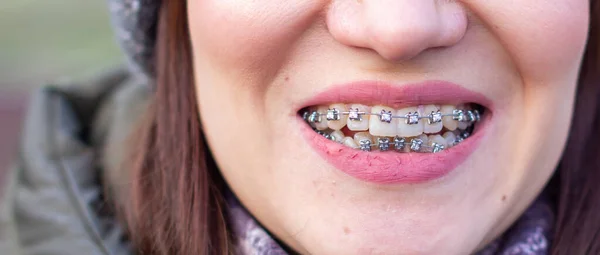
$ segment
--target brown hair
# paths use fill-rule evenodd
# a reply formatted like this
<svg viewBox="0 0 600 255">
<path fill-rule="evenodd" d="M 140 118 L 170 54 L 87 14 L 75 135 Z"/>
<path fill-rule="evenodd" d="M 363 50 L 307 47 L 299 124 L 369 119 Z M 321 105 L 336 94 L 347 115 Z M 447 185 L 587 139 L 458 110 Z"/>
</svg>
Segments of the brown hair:
<svg viewBox="0 0 600 255">
<path fill-rule="evenodd" d="M 576 97 L 574 116 L 571 125 L 568 142 L 550 187 L 557 193 L 557 217 L 554 240 L 552 244 L 552 254 L 600 254 L 600 99 L 600 0 L 591 0 L 590 5 L 590 28 L 586 51 L 582 63 Z"/>
<path fill-rule="evenodd" d="M 124 211 L 134 245 L 143 254 L 228 254 L 233 253 L 222 195 L 225 185 L 212 157 L 203 136 L 196 104 L 190 40 L 187 21 L 186 0 L 163 1 L 158 22 L 156 61 L 156 92 L 147 112 L 147 116 L 139 128 L 133 150 L 131 202 Z M 600 1 L 591 0 L 591 22 L 588 42 L 579 79 L 574 117 L 567 146 L 555 175 L 549 185 L 550 190 L 554 191 L 557 204 L 557 217 L 551 254 L 600 254 L 600 172 L 600 110 L 600 27 Z"/>
<path fill-rule="evenodd" d="M 187 22 L 186 1 L 163 1 L 159 14 L 156 59 L 155 63 L 156 81 L 155 97 L 151 103 L 134 141 L 133 156 L 131 172 L 132 182 L 130 193 L 131 200 L 125 211 L 125 215 L 131 237 L 136 248 L 143 254 L 229 254 L 229 241 L 225 219 L 225 209 L 221 192 L 224 188 L 224 182 L 212 158 L 204 140 L 196 104 L 191 54 Z"/>
</svg>

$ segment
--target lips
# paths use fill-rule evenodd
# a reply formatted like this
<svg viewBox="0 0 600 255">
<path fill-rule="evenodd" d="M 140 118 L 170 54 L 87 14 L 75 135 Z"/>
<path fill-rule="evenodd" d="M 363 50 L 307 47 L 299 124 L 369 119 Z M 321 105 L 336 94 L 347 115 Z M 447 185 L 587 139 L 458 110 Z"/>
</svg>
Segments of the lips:
<svg viewBox="0 0 600 255">
<path fill-rule="evenodd" d="M 478 145 L 485 132 L 487 125 L 490 121 L 494 107 L 491 100 L 479 93 L 471 91 L 453 83 L 441 81 L 430 81 L 422 83 L 398 86 L 381 82 L 363 81 L 335 86 L 324 91 L 297 106 L 297 111 L 312 106 L 333 104 L 337 103 L 375 105 L 384 105 L 396 108 L 401 108 L 419 105 L 444 104 L 456 104 L 472 103 L 485 107 L 486 111 L 481 120 L 475 127 L 470 137 L 457 145 L 437 153 L 399 153 L 392 151 L 363 151 L 348 147 L 325 138 L 317 133 L 307 124 L 301 116 L 296 117 L 302 132 L 307 141 L 321 157 L 334 167 L 344 173 L 363 181 L 381 184 L 408 183 L 418 183 L 434 180 L 446 175 L 454 170 L 471 155 Z"/>
</svg>

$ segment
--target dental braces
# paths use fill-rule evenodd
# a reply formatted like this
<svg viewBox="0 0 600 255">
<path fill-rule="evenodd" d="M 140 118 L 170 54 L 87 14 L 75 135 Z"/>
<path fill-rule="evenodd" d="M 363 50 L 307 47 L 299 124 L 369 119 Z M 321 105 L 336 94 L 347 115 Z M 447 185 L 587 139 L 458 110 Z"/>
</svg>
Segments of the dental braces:
<svg viewBox="0 0 600 255">
<path fill-rule="evenodd" d="M 342 116 L 348 116 L 349 121 L 362 121 L 362 116 L 368 115 L 373 116 L 378 116 L 381 122 L 390 123 L 394 118 L 399 119 L 404 119 L 406 124 L 411 125 L 419 124 L 420 119 L 427 119 L 427 123 L 431 125 L 442 122 L 442 117 L 452 117 L 452 119 L 461 122 L 467 122 L 471 123 L 480 121 L 481 117 L 479 110 L 462 110 L 456 109 L 450 114 L 442 114 L 440 110 L 435 111 L 431 111 L 431 113 L 425 116 L 420 116 L 419 112 L 410 112 L 402 116 L 393 115 L 391 111 L 383 110 L 379 113 L 360 112 L 358 108 L 347 111 L 341 111 L 335 108 L 331 109 L 328 109 L 326 113 L 321 113 L 316 111 L 310 112 L 307 111 L 303 113 L 303 118 L 310 123 L 321 123 L 323 115 L 329 121 L 336 121 L 340 120 Z"/>
<path fill-rule="evenodd" d="M 390 151 L 392 144 L 395 151 L 403 152 L 408 145 L 409 151 L 419 152 L 423 152 L 438 153 L 450 147 L 448 147 L 437 143 L 433 143 L 430 145 L 424 144 L 423 140 L 419 138 L 412 138 L 409 143 L 406 138 L 402 137 L 396 136 L 393 141 L 389 138 L 385 137 L 381 137 L 377 138 L 377 144 L 373 143 L 370 139 L 364 139 L 359 141 L 359 149 L 363 151 L 371 151 L 373 147 L 377 147 L 381 151 Z M 450 146 L 454 146 L 462 142 L 470 136 L 470 132 L 465 130 L 457 136 Z M 314 130 L 319 134 L 332 141 L 336 141 L 333 136 L 322 131 Z"/>
</svg>

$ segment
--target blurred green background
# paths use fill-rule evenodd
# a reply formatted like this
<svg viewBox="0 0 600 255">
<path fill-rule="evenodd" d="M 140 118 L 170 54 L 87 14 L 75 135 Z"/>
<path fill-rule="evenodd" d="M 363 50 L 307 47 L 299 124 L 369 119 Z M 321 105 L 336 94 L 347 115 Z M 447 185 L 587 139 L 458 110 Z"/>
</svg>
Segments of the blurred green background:
<svg viewBox="0 0 600 255">
<path fill-rule="evenodd" d="M 0 0 L 0 187 L 2 183 L 2 174 L 17 151 L 18 136 L 28 100 L 28 96 L 32 90 L 42 85 L 57 81 L 83 79 L 122 63 L 122 55 L 111 30 L 106 0 Z"/>
<path fill-rule="evenodd" d="M 121 53 L 113 37 L 105 0 L 1 0 L 0 5 L 0 78 L 0 90 L 27 90 L 44 83 L 65 77 L 84 77 L 121 62 Z"/>
</svg>

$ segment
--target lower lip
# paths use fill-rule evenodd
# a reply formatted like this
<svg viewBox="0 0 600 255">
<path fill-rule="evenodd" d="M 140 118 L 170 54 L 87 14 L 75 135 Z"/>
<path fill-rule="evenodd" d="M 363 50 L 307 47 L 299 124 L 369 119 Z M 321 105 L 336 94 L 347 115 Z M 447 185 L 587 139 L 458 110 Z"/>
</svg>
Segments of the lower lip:
<svg viewBox="0 0 600 255">
<path fill-rule="evenodd" d="M 357 179 L 367 182 L 381 184 L 419 183 L 434 180 L 444 176 L 456 169 L 475 150 L 484 134 L 485 126 L 488 121 L 484 119 L 477 125 L 472 135 L 459 144 L 438 153 L 400 153 L 392 151 L 383 152 L 377 151 L 367 152 L 345 146 L 329 140 L 318 134 L 307 125 L 302 118 L 298 117 L 304 136 L 312 147 L 330 164 L 339 170 Z"/>
</svg>

